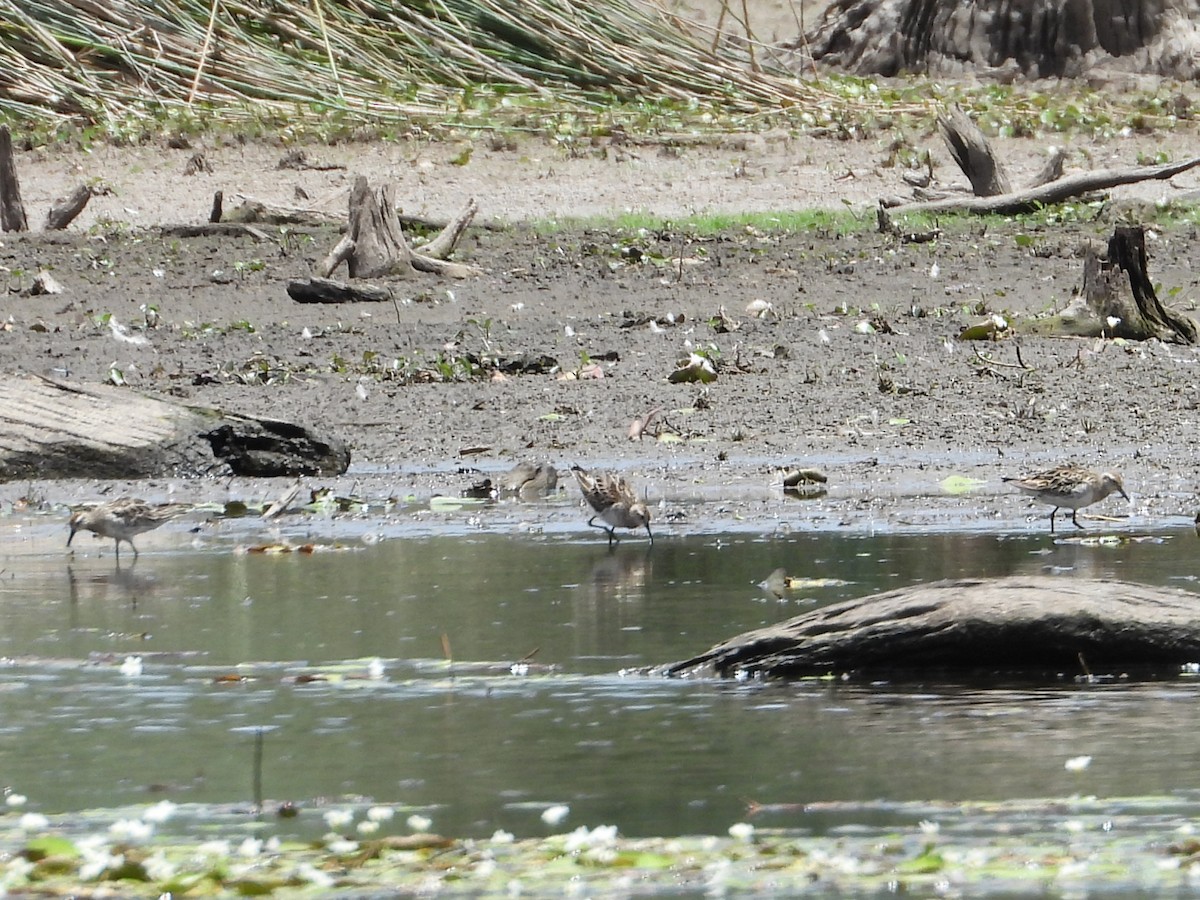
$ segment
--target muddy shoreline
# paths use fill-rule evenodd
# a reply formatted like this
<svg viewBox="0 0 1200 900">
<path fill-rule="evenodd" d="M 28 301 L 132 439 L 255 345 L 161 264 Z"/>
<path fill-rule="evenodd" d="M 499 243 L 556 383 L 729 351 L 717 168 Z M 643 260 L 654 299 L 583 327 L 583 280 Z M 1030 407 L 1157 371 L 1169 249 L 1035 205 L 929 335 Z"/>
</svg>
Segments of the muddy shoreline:
<svg viewBox="0 0 1200 900">
<path fill-rule="evenodd" d="M 4 235 L 0 255 L 10 286 L 3 305 L 5 370 L 93 382 L 119 376 L 132 388 L 238 412 L 304 421 L 349 442 L 353 469 L 335 487 L 383 498 L 455 493 L 526 458 L 620 468 L 648 494 L 666 528 L 875 528 L 1028 528 L 1048 513 L 1000 485 L 999 477 L 1069 461 L 1123 473 L 1133 504 L 1111 501 L 1094 511 L 1130 517 L 1124 528 L 1187 524 L 1196 511 L 1200 357 L 1194 347 L 1023 337 L 1020 368 L 1011 341 L 982 344 L 956 340 L 963 327 L 986 315 L 1030 316 L 1062 308 L 1081 281 L 1080 243 L 1111 233 L 1112 220 L 1060 225 L 993 221 L 950 223 L 934 244 L 904 244 L 877 234 L 731 232 L 702 238 L 665 226 L 654 234 L 571 228 L 548 234 L 521 226 L 470 231 L 458 256 L 486 273 L 458 283 L 427 276 L 399 286 L 397 304 L 299 305 L 284 289 L 335 241 L 334 229 L 270 229 L 266 242 L 249 235 L 179 238 L 114 224 L 61 234 Z M 1196 315 L 1195 228 L 1182 226 L 1150 235 L 1150 270 L 1165 301 Z M 269 492 L 275 488 L 212 483 L 98 484 L 83 481 L 0 485 L 5 501 L 34 490 L 52 504 L 87 500 L 100 490 L 216 500 L 235 490 Z M 829 477 L 827 495 L 799 505 L 782 493 L 778 468 L 797 464 L 821 467 Z M 463 359 L 508 361 L 553 359 L 550 371 L 463 378 Z M 699 350 L 713 359 L 719 376 L 709 385 L 668 382 L 680 360 Z M 581 526 L 572 484 L 534 514 L 552 528 Z M 66 290 L 58 296 L 28 296 L 23 290 L 38 269 L 48 269 Z M 654 422 L 639 441 L 629 438 L 632 422 L 654 411 Z M 979 481 L 968 494 L 947 485 L 951 475 Z"/>
</svg>

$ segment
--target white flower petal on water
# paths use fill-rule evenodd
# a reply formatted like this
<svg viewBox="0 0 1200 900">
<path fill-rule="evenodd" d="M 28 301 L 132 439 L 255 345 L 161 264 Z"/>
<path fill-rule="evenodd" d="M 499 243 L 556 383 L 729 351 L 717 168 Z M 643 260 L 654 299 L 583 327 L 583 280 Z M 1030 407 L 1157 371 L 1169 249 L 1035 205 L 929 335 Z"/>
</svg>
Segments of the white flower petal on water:
<svg viewBox="0 0 1200 900">
<path fill-rule="evenodd" d="M 432 820 L 428 817 L 416 814 L 408 816 L 406 822 L 407 826 L 413 831 L 419 833 L 427 831 L 432 825 Z"/>
<path fill-rule="evenodd" d="M 13 793 L 9 793 L 5 798 L 5 802 L 7 806 L 14 808 L 20 807 L 25 805 L 27 801 L 27 796 L 15 792 Z"/>
<path fill-rule="evenodd" d="M 748 842 L 753 839 L 755 832 L 754 826 L 748 823 L 742 822 L 733 824 L 729 827 L 728 832 L 730 836 L 738 840 Z"/>
<path fill-rule="evenodd" d="M 334 886 L 335 880 L 331 875 L 316 868 L 307 862 L 297 867 L 296 874 L 299 879 L 319 888 L 323 888 L 327 889 Z"/>
<path fill-rule="evenodd" d="M 147 840 L 154 834 L 154 824 L 139 819 L 119 819 L 111 824 L 108 830 L 110 835 L 120 840 L 130 842 L 139 842 Z"/>
<path fill-rule="evenodd" d="M 334 831 L 349 825 L 353 819 L 353 811 L 346 809 L 332 809 L 326 811 L 323 817 L 328 827 Z"/>
<path fill-rule="evenodd" d="M 177 808 L 177 804 L 165 799 L 149 807 L 143 812 L 142 817 L 144 821 L 157 824 L 161 824 L 169 820 Z"/>
<path fill-rule="evenodd" d="M 18 823 L 19 827 L 25 831 L 39 831 L 49 827 L 49 820 L 45 815 L 34 812 L 30 812 L 22 815 Z"/>
<path fill-rule="evenodd" d="M 542 821 L 548 825 L 555 826 L 559 824 L 568 816 L 570 811 L 569 806 L 561 804 L 557 804 L 548 807 L 542 812 L 541 817 Z"/>
<path fill-rule="evenodd" d="M 364 835 L 368 835 L 373 834 L 378 831 L 380 827 L 380 822 L 368 820 L 363 820 L 357 824 L 356 829 L 359 834 Z"/>
<path fill-rule="evenodd" d="M 390 821 L 395 816 L 395 810 L 391 807 L 379 805 L 369 808 L 366 814 L 367 818 L 371 821 L 378 822 Z"/>
<path fill-rule="evenodd" d="M 348 839 L 338 837 L 327 842 L 326 849 L 330 852 L 336 855 L 347 855 L 356 852 L 359 847 L 358 843 Z"/>
<path fill-rule="evenodd" d="M 147 875 L 152 881 L 161 882 L 170 880 L 176 875 L 178 871 L 175 865 L 167 859 L 160 849 L 143 861 L 143 867 Z"/>
<path fill-rule="evenodd" d="M 231 846 L 228 840 L 210 840 L 199 845 L 196 849 L 196 853 L 202 857 L 225 858 L 229 857 L 231 853 Z"/>
</svg>

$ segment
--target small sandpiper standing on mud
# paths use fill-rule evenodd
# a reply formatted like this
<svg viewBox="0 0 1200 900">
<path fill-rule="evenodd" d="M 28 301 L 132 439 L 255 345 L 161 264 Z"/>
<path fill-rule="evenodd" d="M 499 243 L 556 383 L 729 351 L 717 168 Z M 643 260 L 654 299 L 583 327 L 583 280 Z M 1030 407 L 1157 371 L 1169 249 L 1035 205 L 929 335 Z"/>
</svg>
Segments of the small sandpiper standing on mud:
<svg viewBox="0 0 1200 900">
<path fill-rule="evenodd" d="M 1111 472 L 1097 473 L 1075 465 L 1065 465 L 1021 477 L 1003 477 L 1003 481 L 1012 484 L 1039 501 L 1054 506 L 1050 517 L 1051 533 L 1054 534 L 1054 519 L 1059 507 L 1072 509 L 1071 521 L 1078 528 L 1082 528 L 1076 517 L 1078 509 L 1094 504 L 1116 492 L 1128 501 L 1121 476 Z"/>
<path fill-rule="evenodd" d="M 113 538 L 116 543 L 116 557 L 119 562 L 120 542 L 125 541 L 133 548 L 135 562 L 139 553 L 133 542 L 134 536 L 156 528 L 172 518 L 190 509 L 188 504 L 176 504 L 150 505 L 144 501 L 130 498 L 119 499 L 90 508 L 74 512 L 70 519 L 70 534 L 66 545 L 70 545 L 77 531 L 84 530 L 92 531 L 99 536 Z"/>
<path fill-rule="evenodd" d="M 552 464 L 544 462 L 521 461 L 500 478 L 499 491 L 501 495 L 518 495 L 524 497 L 542 495 L 553 492 L 557 488 L 558 472 Z"/>
<path fill-rule="evenodd" d="M 653 536 L 650 527 L 650 514 L 644 501 L 638 499 L 626 480 L 622 477 L 608 472 L 603 472 L 593 475 L 578 466 L 572 466 L 572 470 L 579 484 L 585 500 L 595 513 L 588 522 L 588 526 L 601 528 L 608 532 L 610 548 L 616 539 L 615 527 L 634 529 L 645 527 L 652 546 Z M 595 525 L 596 518 L 600 519 L 608 525 Z"/>
</svg>

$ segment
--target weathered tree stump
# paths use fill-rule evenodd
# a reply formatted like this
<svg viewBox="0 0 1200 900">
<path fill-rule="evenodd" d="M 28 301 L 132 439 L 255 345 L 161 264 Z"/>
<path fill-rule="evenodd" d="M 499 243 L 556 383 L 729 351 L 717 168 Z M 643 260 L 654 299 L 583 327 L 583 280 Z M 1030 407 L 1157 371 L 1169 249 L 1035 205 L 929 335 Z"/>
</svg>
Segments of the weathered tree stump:
<svg viewBox="0 0 1200 900">
<path fill-rule="evenodd" d="M 130 478 L 247 475 L 255 476 L 333 475 L 343 473 L 350 463 L 349 449 L 337 438 L 318 435 L 301 425 L 271 419 L 225 413 L 215 409 L 189 406 L 107 385 L 83 385 L 32 376 L 7 376 L 0 388 L 0 481 L 24 478 Z"/>
<path fill-rule="evenodd" d="M 0 125 L 0 230 L 7 232 L 19 232 L 28 230 L 28 222 L 21 197 L 14 156 L 10 128 L 6 125 Z"/>
<path fill-rule="evenodd" d="M 657 673 L 680 677 L 696 676 L 788 678 L 835 673 L 869 677 L 937 672 L 1093 675 L 1125 672 L 1128 667 L 1150 667 L 1173 675 L 1181 664 L 1200 661 L 1200 594 L 1123 582 L 1044 576 L 1016 576 L 996 579 L 957 579 L 900 589 L 834 604 L 774 625 L 734 637 L 693 658 L 659 668 Z"/>
<path fill-rule="evenodd" d="M 908 72 L 955 75 L 971 72 L 1009 80 L 1021 74 L 1031 78 L 1081 77 L 1097 68 L 1169 76 L 1186 82 L 1196 78 L 1195 30 L 1200 11 L 1194 2 L 1105 3 L 1098 0 L 971 0 L 834 0 L 814 29 L 786 46 L 803 54 L 796 64 L 804 69 L 817 62 L 863 75 L 893 76 Z"/>
<path fill-rule="evenodd" d="M 1157 297 L 1148 269 L 1143 226 L 1117 226 L 1106 245 L 1090 241 L 1085 249 L 1083 283 L 1079 296 L 1061 313 L 1054 316 L 1014 323 L 1013 334 L 1064 335 L 1083 337 L 1112 337 L 1134 340 L 1156 339 L 1175 343 L 1196 344 L 1200 335 L 1196 321 L 1187 316 L 1164 307 Z"/>
<path fill-rule="evenodd" d="M 57 199 L 49 211 L 44 226 L 45 230 L 61 230 L 66 228 L 84 209 L 93 195 L 91 187 L 85 184 L 76 188 L 70 195 Z"/>
<path fill-rule="evenodd" d="M 370 188 L 368 180 L 363 176 L 357 176 L 349 197 L 349 224 L 347 232 L 324 259 L 315 267 L 314 274 L 320 278 L 327 278 L 345 261 L 350 278 L 411 277 L 418 270 L 462 279 L 479 271 L 475 268 L 446 260 L 478 209 L 472 199 L 434 240 L 429 242 L 419 254 L 407 242 L 398 215 L 391 186 L 386 184 L 376 195 Z"/>
<path fill-rule="evenodd" d="M 1011 189 L 1009 178 L 986 136 L 978 126 L 956 105 L 938 115 L 937 123 L 939 131 L 957 165 L 967 175 L 976 196 L 993 196 L 1010 193 Z"/>
</svg>

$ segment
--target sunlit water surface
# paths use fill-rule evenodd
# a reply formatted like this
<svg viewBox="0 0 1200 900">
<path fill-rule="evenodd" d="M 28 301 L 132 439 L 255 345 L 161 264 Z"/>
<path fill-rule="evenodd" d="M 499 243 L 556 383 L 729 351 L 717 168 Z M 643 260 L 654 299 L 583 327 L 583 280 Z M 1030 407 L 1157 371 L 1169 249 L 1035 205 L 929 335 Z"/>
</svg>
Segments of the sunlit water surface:
<svg viewBox="0 0 1200 900">
<path fill-rule="evenodd" d="M 948 576 L 1052 572 L 1062 576 L 1110 577 L 1196 589 L 1195 534 L 1180 531 L 1111 546 L 1052 542 L 1046 534 L 763 537 L 739 534 L 624 542 L 612 552 L 594 537 L 478 534 L 347 543 L 341 551 L 277 555 L 237 554 L 230 539 L 179 551 L 162 539 L 134 565 L 115 566 L 109 545 L 88 542 L 74 560 L 60 553 L 0 557 L 0 655 L 16 661 L 0 670 L 0 778 L 48 812 L 171 800 L 224 803 L 252 800 L 254 734 L 265 728 L 262 787 L 270 802 L 362 797 L 422 809 L 446 835 L 548 834 L 540 813 L 554 803 L 570 807 L 564 826 L 616 824 L 624 835 L 722 833 L 758 803 L 760 823 L 821 833 L 856 822 L 885 823 L 887 803 L 1092 795 L 1117 797 L 1170 793 L 1191 804 L 1200 764 L 1193 726 L 1200 685 L 1186 678 L 1150 683 L 1076 684 L 1072 672 L 1050 685 L 810 681 L 779 685 L 678 681 L 629 675 L 633 668 L 688 658 L 723 638 L 841 599 Z M 755 586 L 779 566 L 796 576 L 825 579 L 779 600 Z M 142 675 L 122 674 L 121 663 L 134 653 L 143 657 Z M 1065 760 L 1092 755 L 1090 768 L 1072 773 Z M 384 677 L 368 677 L 378 656 Z M 870 808 L 847 818 L 853 802 Z"/>
</svg>

